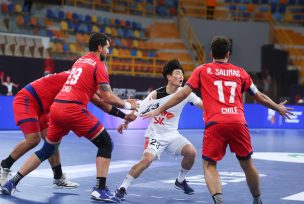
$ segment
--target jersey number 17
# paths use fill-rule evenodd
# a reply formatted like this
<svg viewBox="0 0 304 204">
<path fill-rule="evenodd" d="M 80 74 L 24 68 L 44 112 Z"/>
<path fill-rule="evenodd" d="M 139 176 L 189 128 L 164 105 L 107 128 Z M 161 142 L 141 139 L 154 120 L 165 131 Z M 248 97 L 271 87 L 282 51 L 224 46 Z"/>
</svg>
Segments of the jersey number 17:
<svg viewBox="0 0 304 204">
<path fill-rule="evenodd" d="M 223 88 L 223 83 L 225 87 L 226 86 L 231 87 L 230 90 L 229 104 L 230 103 L 234 103 L 235 96 L 235 92 L 237 85 L 237 83 L 233 81 L 224 81 L 224 84 L 222 80 L 216 80 L 218 81 L 214 81 L 214 85 L 217 86 L 218 90 L 219 101 L 223 103 L 225 103 L 225 100 Z"/>
</svg>

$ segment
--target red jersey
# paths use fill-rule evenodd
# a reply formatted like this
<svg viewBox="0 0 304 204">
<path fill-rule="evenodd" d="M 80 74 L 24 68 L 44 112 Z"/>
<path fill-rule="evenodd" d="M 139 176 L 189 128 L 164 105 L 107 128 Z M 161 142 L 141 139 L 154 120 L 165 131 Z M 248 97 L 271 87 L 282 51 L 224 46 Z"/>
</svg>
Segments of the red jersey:
<svg viewBox="0 0 304 204">
<path fill-rule="evenodd" d="M 86 105 L 91 99 L 94 94 L 98 89 L 98 84 L 109 83 L 109 78 L 106 67 L 94 53 L 89 53 L 78 59 L 73 65 L 70 75 L 58 95 L 56 96 L 56 100 L 68 101 L 80 104 Z"/>
<path fill-rule="evenodd" d="M 52 104 L 56 95 L 58 94 L 69 75 L 69 72 L 63 72 L 56 74 L 52 74 L 38 79 L 24 87 L 23 90 L 26 90 L 34 97 L 38 104 L 42 113 L 49 113 L 50 109 L 50 107 Z"/>
<path fill-rule="evenodd" d="M 248 91 L 250 95 L 257 93 L 257 89 L 253 83 L 251 78 L 247 72 L 242 68 L 229 63 L 213 62 L 212 63 L 204 64 L 196 68 L 191 75 L 187 83 L 192 89 L 200 89 L 201 94 L 204 106 L 204 119 L 206 126 L 211 123 L 236 123 L 247 124 L 244 115 L 244 110 L 242 96 L 243 92 Z"/>
</svg>

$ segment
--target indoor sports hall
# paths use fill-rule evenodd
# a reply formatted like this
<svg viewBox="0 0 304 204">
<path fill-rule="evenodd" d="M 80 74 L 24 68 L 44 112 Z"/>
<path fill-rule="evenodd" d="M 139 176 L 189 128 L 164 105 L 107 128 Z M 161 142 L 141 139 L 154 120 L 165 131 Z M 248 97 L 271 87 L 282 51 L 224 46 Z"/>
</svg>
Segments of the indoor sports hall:
<svg viewBox="0 0 304 204">
<path fill-rule="evenodd" d="M 43 77 L 71 69 L 78 58 L 89 52 L 88 44 L 92 33 L 105 33 L 109 38 L 109 53 L 103 62 L 112 92 L 126 103 L 129 98 L 141 101 L 156 89 L 168 85 L 163 76 L 163 68 L 171 59 L 177 59 L 183 68 L 183 79 L 179 82 L 184 85 L 198 66 L 212 61 L 210 43 L 214 36 L 226 36 L 229 41 L 229 62 L 243 68 L 248 74 L 259 91 L 267 95 L 276 103 L 288 100 L 284 107 L 288 107 L 289 117 L 283 117 L 277 112 L 260 104 L 247 93 L 243 93 L 244 112 L 250 135 L 253 150 L 252 159 L 259 175 L 262 204 L 304 204 L 304 30 L 304 0 L 106 0 L 0 0 L 0 176 L 3 172 L 2 161 L 7 158 L 18 143 L 24 139 L 24 135 L 20 128 L 21 123 L 16 124 L 14 115 L 15 109 L 13 105 L 17 94 L 30 83 Z M 179 133 L 192 143 L 196 150 L 196 158 L 193 166 L 186 176 L 187 184 L 195 191 L 191 196 L 176 188 L 175 183 L 180 171 L 182 158 L 165 152 L 157 159 L 128 187 L 125 197 L 120 203 L 140 204 L 145 203 L 154 204 L 215 203 L 209 192 L 203 171 L 202 148 L 203 137 L 206 125 L 203 116 L 206 110 L 201 110 L 188 102 L 181 112 L 178 128 Z M 9 196 L 1 193 L 5 182 L 0 185 L 0 204 L 65 204 L 102 203 L 107 202 L 90 199 L 90 195 L 96 183 L 96 158 L 97 148 L 86 139 L 70 131 L 63 139 L 59 148 L 62 170 L 68 180 L 78 183 L 80 187 L 71 189 L 54 188 L 52 169 L 47 161 L 21 180 Z M 150 122 L 160 126 L 169 116 L 162 114 L 157 120 L 138 117 L 120 134 L 116 129 L 125 122 L 121 118 L 108 114 L 90 102 L 84 113 L 88 111 L 94 115 L 106 129 L 111 137 L 114 146 L 106 183 L 110 191 L 114 193 L 120 186 L 133 166 L 142 158 L 145 145 L 145 132 Z M 222 187 L 222 196 L 225 204 L 252 204 L 253 199 L 247 184 L 245 175 L 234 153 L 227 147 L 225 157 L 217 165 Z M 9 170 L 8 179 L 13 179 L 26 160 L 35 152 L 43 147 L 44 139 L 39 144 L 28 151 L 16 161 Z M 68 80 L 77 81 L 81 73 L 73 73 Z M 40 96 L 35 91 L 33 98 L 44 101 L 46 96 Z M 199 90 L 193 92 L 205 102 Z M 233 85 L 223 83 L 230 88 L 233 96 Z M 220 85 L 216 84 L 219 96 L 221 90 Z M 125 113 L 132 112 L 118 107 Z M 213 104 L 203 106 L 211 108 Z"/>
</svg>

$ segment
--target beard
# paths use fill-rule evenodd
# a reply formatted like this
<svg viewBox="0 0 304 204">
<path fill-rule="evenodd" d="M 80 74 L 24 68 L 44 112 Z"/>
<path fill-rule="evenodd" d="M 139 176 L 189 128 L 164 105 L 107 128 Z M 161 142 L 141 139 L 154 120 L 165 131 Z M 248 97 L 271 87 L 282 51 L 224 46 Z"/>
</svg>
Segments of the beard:
<svg viewBox="0 0 304 204">
<path fill-rule="evenodd" d="M 101 54 L 100 55 L 100 59 L 102 62 L 106 60 L 106 56 L 105 56 Z"/>
</svg>

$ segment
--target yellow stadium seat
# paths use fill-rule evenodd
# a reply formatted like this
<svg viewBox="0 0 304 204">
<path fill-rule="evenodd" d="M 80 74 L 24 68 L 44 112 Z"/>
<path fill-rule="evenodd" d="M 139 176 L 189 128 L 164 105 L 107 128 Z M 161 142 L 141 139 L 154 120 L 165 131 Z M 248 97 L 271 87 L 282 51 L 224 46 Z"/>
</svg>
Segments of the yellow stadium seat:
<svg viewBox="0 0 304 204">
<path fill-rule="evenodd" d="M 74 43 L 70 43 L 69 46 L 70 52 L 72 53 L 76 53 L 76 45 Z"/>
<path fill-rule="evenodd" d="M 99 32 L 99 30 L 98 26 L 94 25 L 93 26 L 92 31 L 95 32 Z"/>
<path fill-rule="evenodd" d="M 68 27 L 68 25 L 66 21 L 61 21 L 60 26 L 61 30 L 63 31 L 67 31 Z"/>
<path fill-rule="evenodd" d="M 15 12 L 18 13 L 22 13 L 22 6 L 20 4 L 16 4 L 15 7 Z"/>
<path fill-rule="evenodd" d="M 112 54 L 110 55 L 114 56 L 118 56 L 118 52 L 119 53 L 117 48 L 113 48 L 112 50 Z"/>
<path fill-rule="evenodd" d="M 111 33 L 112 35 L 112 30 L 108 25 L 105 29 L 105 33 L 110 35 Z"/>
<path fill-rule="evenodd" d="M 95 16 L 91 16 L 91 20 L 93 23 L 97 23 L 98 18 L 96 17 L 98 16 L 93 15 Z"/>
<path fill-rule="evenodd" d="M 139 44 L 140 43 L 136 40 L 134 40 L 133 43 L 133 47 L 138 48 Z"/>
</svg>

